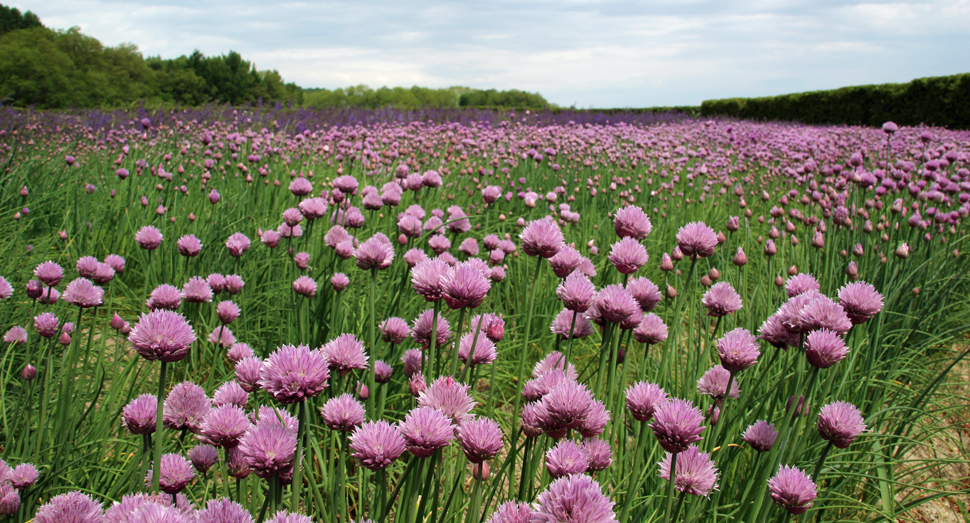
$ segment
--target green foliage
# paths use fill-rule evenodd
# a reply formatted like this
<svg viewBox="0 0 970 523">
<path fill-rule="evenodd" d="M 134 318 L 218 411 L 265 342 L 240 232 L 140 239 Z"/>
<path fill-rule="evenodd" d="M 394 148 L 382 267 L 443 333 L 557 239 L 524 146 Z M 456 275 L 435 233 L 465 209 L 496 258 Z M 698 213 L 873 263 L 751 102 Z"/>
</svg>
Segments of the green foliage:
<svg viewBox="0 0 970 523">
<path fill-rule="evenodd" d="M 21 29 L 28 29 L 43 26 L 40 20 L 36 15 L 29 11 L 22 13 L 15 7 L 10 7 L 0 4 L 0 36 L 9 32 Z"/>
<path fill-rule="evenodd" d="M 970 73 L 956 75 L 917 79 L 905 84 L 887 84 L 849 87 L 837 89 L 758 98 L 738 98 L 703 101 L 700 113 L 705 116 L 727 116 L 744 119 L 799 121 L 810 124 L 856 124 L 878 126 L 887 121 L 893 121 L 899 125 L 914 126 L 922 124 L 962 128 L 970 128 Z"/>
<path fill-rule="evenodd" d="M 469 92 L 460 96 L 459 105 L 463 107 L 505 107 L 519 109 L 544 109 L 549 107 L 549 103 L 538 93 L 529 93 L 517 90 L 497 91 L 493 89 Z"/>
<path fill-rule="evenodd" d="M 317 108 L 332 107 L 370 108 L 393 107 L 400 109 L 472 107 L 499 107 L 541 109 L 550 107 L 548 103 L 541 95 L 514 90 L 504 91 L 489 90 L 485 91 L 459 86 L 437 89 L 414 86 L 410 88 L 398 87 L 382 87 L 376 90 L 364 85 L 333 89 L 306 89 L 304 105 Z"/>
</svg>

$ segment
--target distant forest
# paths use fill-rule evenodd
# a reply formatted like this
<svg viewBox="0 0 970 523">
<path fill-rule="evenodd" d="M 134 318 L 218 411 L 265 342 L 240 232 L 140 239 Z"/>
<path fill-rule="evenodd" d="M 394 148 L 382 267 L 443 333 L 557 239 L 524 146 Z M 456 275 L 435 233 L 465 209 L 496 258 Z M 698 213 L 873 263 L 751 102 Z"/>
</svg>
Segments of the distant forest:
<svg viewBox="0 0 970 523">
<path fill-rule="evenodd" d="M 226 103 L 237 105 L 261 101 L 265 103 L 282 102 L 300 106 L 374 108 L 391 106 L 403 109 L 426 107 L 498 107 L 543 109 L 551 106 L 541 95 L 514 90 L 502 91 L 456 87 L 437 89 L 418 87 L 372 89 L 364 85 L 335 89 L 304 89 L 293 83 L 286 83 L 276 70 L 259 70 L 235 51 L 219 56 L 206 56 L 198 51 L 172 59 L 164 59 L 158 56 L 145 58 L 133 43 L 107 47 L 93 37 L 83 35 L 77 27 L 56 31 L 45 27 L 35 14 L 0 4 L 0 105 L 23 107 L 34 106 L 39 109 L 128 107 L 141 104 L 154 107 L 167 105 L 198 106 L 209 103 Z"/>
</svg>

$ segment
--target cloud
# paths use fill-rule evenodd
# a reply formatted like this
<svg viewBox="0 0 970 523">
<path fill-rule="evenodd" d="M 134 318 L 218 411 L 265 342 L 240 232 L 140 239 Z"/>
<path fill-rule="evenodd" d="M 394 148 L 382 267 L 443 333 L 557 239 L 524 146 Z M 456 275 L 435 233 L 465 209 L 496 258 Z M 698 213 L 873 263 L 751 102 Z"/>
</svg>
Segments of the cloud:
<svg viewBox="0 0 970 523">
<path fill-rule="evenodd" d="M 174 57 L 197 50 L 210 55 L 236 50 L 263 69 L 277 69 L 285 79 L 307 87 L 338 87 L 350 85 L 443 87 L 452 85 L 537 91 L 556 104 L 586 107 L 637 107 L 697 103 L 708 98 L 769 95 L 859 84 L 907 81 L 912 78 L 970 71 L 970 54 L 958 53 L 970 36 L 970 0 L 931 1 L 743 0 L 732 2 L 700 0 L 634 1 L 410 1 L 292 1 L 273 4 L 248 0 L 153 0 L 25 0 L 17 7 L 35 12 L 50 27 L 65 28 L 76 25 L 109 46 L 132 41 L 147 55 Z"/>
</svg>

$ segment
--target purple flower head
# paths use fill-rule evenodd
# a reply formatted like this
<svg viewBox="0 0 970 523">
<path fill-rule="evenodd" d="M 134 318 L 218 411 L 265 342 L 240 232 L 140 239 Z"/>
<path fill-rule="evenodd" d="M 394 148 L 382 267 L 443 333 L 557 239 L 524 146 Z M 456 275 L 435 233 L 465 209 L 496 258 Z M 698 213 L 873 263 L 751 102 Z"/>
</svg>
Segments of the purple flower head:
<svg viewBox="0 0 970 523">
<path fill-rule="evenodd" d="M 643 312 L 648 312 L 654 309 L 662 300 L 662 296 L 657 285 L 648 279 L 639 277 L 633 277 L 627 283 L 626 288 L 639 304 Z"/>
<path fill-rule="evenodd" d="M 206 279 L 207 284 L 209 285 L 211 289 L 214 294 L 218 294 L 224 291 L 226 284 L 225 278 L 222 274 L 214 273 L 209 275 Z"/>
<path fill-rule="evenodd" d="M 433 302 L 442 299 L 445 293 L 444 284 L 444 280 L 450 270 L 449 266 L 440 259 L 435 258 L 422 261 L 416 264 L 411 271 L 411 279 L 414 290 L 428 301 Z"/>
<path fill-rule="evenodd" d="M 217 407 L 225 405 L 234 405 L 244 409 L 248 402 L 249 393 L 236 381 L 227 381 L 217 388 L 213 395 L 213 405 Z"/>
<path fill-rule="evenodd" d="M 615 284 L 609 285 L 600 290 L 595 299 L 595 306 L 603 320 L 615 323 L 619 323 L 634 314 L 641 313 L 639 305 L 627 289 Z"/>
<path fill-rule="evenodd" d="M 161 456 L 159 476 L 160 489 L 167 494 L 176 494 L 182 491 L 195 477 L 195 471 L 190 461 L 178 454 L 172 453 Z M 147 485 L 152 483 L 152 470 L 150 467 L 145 479 Z"/>
<path fill-rule="evenodd" d="M 759 334 L 758 338 L 766 341 L 778 348 L 786 350 L 790 342 L 794 343 L 793 347 L 798 345 L 798 334 L 794 334 L 788 331 L 783 323 L 782 317 L 778 312 L 768 317 L 759 329 Z"/>
<path fill-rule="evenodd" d="M 477 334 L 473 333 L 467 333 L 459 340 L 459 357 L 461 361 L 470 367 L 482 364 L 489 364 L 495 361 L 496 355 L 496 349 L 495 344 L 482 333 Z M 474 350 L 471 349 L 474 342 Z"/>
<path fill-rule="evenodd" d="M 47 261 L 40 264 L 34 269 L 33 274 L 46 285 L 50 287 L 58 286 L 63 277 L 63 269 L 56 263 L 52 261 Z"/>
<path fill-rule="evenodd" d="M 48 312 L 44 312 L 34 318 L 34 326 L 39 335 L 48 339 L 58 334 L 59 320 L 53 313 Z"/>
<path fill-rule="evenodd" d="M 646 264 L 649 258 L 645 247 L 636 240 L 631 237 L 625 237 L 612 245 L 609 260 L 620 274 L 628 275 L 634 273 Z"/>
<path fill-rule="evenodd" d="M 159 309 L 141 315 L 128 336 L 128 340 L 140 355 L 150 361 L 159 360 L 165 362 L 172 362 L 179 361 L 187 355 L 189 349 L 196 339 L 196 335 L 189 324 L 181 314 L 167 310 Z"/>
<path fill-rule="evenodd" d="M 704 295 L 702 299 L 702 303 L 708 310 L 708 315 L 714 317 L 722 317 L 735 312 L 742 308 L 742 300 L 740 296 L 728 282 L 718 282 L 711 287 Z"/>
<path fill-rule="evenodd" d="M 368 357 L 366 353 L 362 342 L 357 339 L 354 334 L 340 334 L 338 337 L 326 343 L 320 350 L 328 363 L 329 369 L 337 371 L 342 377 L 353 370 L 363 370 L 367 368 Z"/>
<path fill-rule="evenodd" d="M 668 401 L 668 396 L 666 392 L 657 385 L 644 381 L 640 381 L 629 387 L 626 391 L 626 406 L 630 411 L 634 419 L 643 422 L 651 421 L 659 406 Z"/>
<path fill-rule="evenodd" d="M 558 285 L 556 292 L 557 296 L 563 301 L 565 308 L 573 311 L 584 312 L 588 310 L 596 298 L 596 292 L 595 287 L 591 281 L 585 275 L 575 272 L 565 278 L 565 280 Z"/>
<path fill-rule="evenodd" d="M 72 491 L 52 498 L 38 509 L 33 521 L 37 523 L 101 523 L 103 519 L 102 506 L 86 494 L 76 491 Z"/>
<path fill-rule="evenodd" d="M 350 447 L 356 460 L 365 467 L 375 471 L 389 466 L 403 454 L 406 449 L 406 441 L 397 428 L 384 420 L 373 422 L 366 422 L 354 430 L 350 437 Z"/>
<path fill-rule="evenodd" d="M 409 378 L 417 372 L 421 372 L 423 356 L 422 353 L 419 349 L 408 349 L 401 358 L 401 360 L 404 366 L 404 373 Z"/>
<path fill-rule="evenodd" d="M 560 251 L 555 255 L 549 258 L 549 263 L 555 275 L 560 278 L 565 278 L 571 274 L 579 265 L 582 259 L 581 254 L 575 249 L 568 245 L 563 245 Z"/>
<path fill-rule="evenodd" d="M 19 344 L 27 343 L 27 332 L 23 327 L 17 326 L 12 327 L 4 334 L 3 339 L 4 343 Z"/>
<path fill-rule="evenodd" d="M 239 504 L 227 498 L 208 501 L 205 508 L 197 511 L 195 515 L 197 523 L 253 523 L 253 519 L 250 513 Z"/>
<path fill-rule="evenodd" d="M 304 345 L 297 346 L 283 345 L 271 354 L 264 362 L 260 372 L 259 386 L 268 392 L 279 402 L 283 404 L 297 403 L 319 394 L 328 386 L 329 372 L 326 356 L 320 351 L 312 350 Z"/>
<path fill-rule="evenodd" d="M 554 388 L 565 381 L 570 380 L 562 369 L 552 369 L 544 372 L 524 384 L 522 395 L 528 401 L 532 401 L 539 400 L 547 394 Z M 571 379 L 575 382 L 575 377 Z"/>
<path fill-rule="evenodd" d="M 9 475 L 9 479 L 15 488 L 21 491 L 35 484 L 39 477 L 39 473 L 36 467 L 30 463 L 21 463 L 15 467 Z"/>
<path fill-rule="evenodd" d="M 200 429 L 201 435 L 207 443 L 217 446 L 229 448 L 237 445 L 239 440 L 251 426 L 250 422 L 242 408 L 233 404 L 226 404 L 210 409 L 203 419 Z"/>
<path fill-rule="evenodd" d="M 589 319 L 584 315 L 568 309 L 563 309 L 553 320 L 550 327 L 550 331 L 566 339 L 572 338 L 581 339 L 587 337 L 593 334 L 593 326 Z M 573 321 L 575 315 L 575 324 Z"/>
<path fill-rule="evenodd" d="M 622 238 L 632 238 L 638 241 L 645 239 L 647 235 L 651 232 L 652 226 L 650 219 L 640 207 L 634 206 L 629 206 L 618 209 L 615 214 L 614 221 L 614 228 L 617 235 Z"/>
<path fill-rule="evenodd" d="M 218 450 L 213 446 L 205 444 L 199 444 L 192 448 L 188 453 L 188 457 L 195 469 L 201 473 L 205 473 L 218 462 Z"/>
<path fill-rule="evenodd" d="M 608 442 L 604 440 L 591 438 L 586 438 L 582 444 L 582 450 L 586 453 L 589 463 L 587 470 L 589 472 L 593 472 L 605 470 L 613 463 L 612 454 L 610 446 Z"/>
<path fill-rule="evenodd" d="M 355 250 L 354 255 L 357 265 L 360 269 L 367 270 L 373 269 L 382 270 L 387 269 L 392 263 L 394 256 L 394 250 L 393 246 L 387 238 L 382 233 L 377 233 L 373 236 L 364 242 Z"/>
<path fill-rule="evenodd" d="M 700 410 L 690 401 L 677 398 L 674 398 L 666 402 L 661 403 L 657 408 L 654 414 L 654 421 L 650 426 L 662 447 L 669 452 L 678 453 L 685 451 L 690 444 L 701 440 L 700 433 L 705 429 L 702 425 L 704 417 Z"/>
<path fill-rule="evenodd" d="M 195 257 L 201 252 L 202 244 L 200 240 L 194 235 L 190 234 L 182 237 L 177 241 L 177 249 L 180 255 L 187 257 Z"/>
<path fill-rule="evenodd" d="M 811 274 L 803 273 L 791 277 L 786 284 L 785 289 L 789 298 L 811 291 L 820 291 L 820 286 L 817 280 Z"/>
<path fill-rule="evenodd" d="M 733 373 L 742 371 L 754 365 L 760 355 L 759 348 L 756 337 L 743 328 L 737 328 L 725 334 L 717 343 L 718 354 L 723 368 Z"/>
<path fill-rule="evenodd" d="M 454 423 L 458 424 L 467 416 L 476 404 L 475 400 L 468 394 L 469 386 L 456 381 L 452 376 L 441 376 L 432 382 L 418 397 L 418 406 L 425 406 L 434 408 L 440 411 Z"/>
<path fill-rule="evenodd" d="M 841 336 L 827 329 L 821 329 L 810 332 L 805 339 L 805 354 L 808 361 L 813 367 L 822 369 L 831 367 L 843 359 L 848 354 L 849 350 Z"/>
<path fill-rule="evenodd" d="M 397 345 L 403 342 L 410 334 L 410 329 L 405 320 L 397 317 L 391 317 L 383 321 L 379 327 L 381 331 L 382 341 Z"/>
<path fill-rule="evenodd" d="M 192 276 L 183 287 L 180 294 L 182 299 L 189 303 L 210 303 L 213 297 L 213 290 L 205 279 L 198 276 Z"/>
<path fill-rule="evenodd" d="M 768 480 L 769 491 L 772 499 L 780 506 L 792 514 L 798 515 L 806 512 L 812 505 L 817 496 L 817 487 L 808 475 L 803 471 L 797 468 L 783 465 L 775 476 Z"/>
<path fill-rule="evenodd" d="M 260 422 L 248 430 L 239 441 L 238 449 L 241 451 L 246 463 L 257 476 L 264 479 L 268 479 L 287 471 L 293 467 L 297 443 L 297 436 L 296 432 L 280 424 Z"/>
<path fill-rule="evenodd" d="M 12 484 L 13 483 L 5 482 L 0 484 L 0 515 L 7 516 L 15 514 L 19 511 L 22 504 L 19 493 Z"/>
<path fill-rule="evenodd" d="M 749 444 L 752 448 L 758 452 L 766 452 L 771 449 L 778 435 L 774 425 L 762 420 L 758 420 L 746 429 L 742 436 L 744 441 Z"/>
<path fill-rule="evenodd" d="M 259 407 L 257 411 L 249 414 L 254 423 L 261 425 L 272 425 L 284 427 L 294 434 L 298 433 L 299 423 L 296 417 L 281 409 L 263 405 Z"/>
<path fill-rule="evenodd" d="M 308 220 L 312 220 L 324 217 L 326 214 L 328 207 L 326 200 L 319 197 L 305 199 L 300 202 L 298 206 L 300 211 Z"/>
<path fill-rule="evenodd" d="M 572 381 L 576 381 L 578 377 L 577 371 L 574 365 L 565 361 L 565 356 L 558 351 L 552 351 L 541 360 L 534 365 L 532 373 L 533 378 L 539 378 L 551 371 L 559 371 L 563 373 L 563 377 Z"/>
<path fill-rule="evenodd" d="M 4 300 L 9 299 L 13 292 L 13 288 L 9 282 L 4 278 L 0 276 L 0 300 Z"/>
<path fill-rule="evenodd" d="M 434 234 L 428 241 L 428 245 L 437 256 L 447 252 L 451 247 L 451 243 L 443 234 Z M 430 219 L 425 225 L 432 223 Z"/>
<path fill-rule="evenodd" d="M 230 324 L 236 320 L 240 314 L 240 309 L 234 302 L 226 300 L 228 301 L 222 301 L 218 304 L 216 309 L 217 315 L 223 324 Z"/>
<path fill-rule="evenodd" d="M 301 275 L 294 281 L 292 286 L 294 291 L 297 295 L 303 296 L 309 298 L 315 296 L 318 289 L 316 281 L 312 278 L 305 275 Z"/>
<path fill-rule="evenodd" d="M 239 479 L 244 479 L 250 475 L 251 470 L 243 454 L 238 447 L 230 448 L 225 450 L 227 470 L 230 476 Z"/>
<path fill-rule="evenodd" d="M 174 386 L 166 398 L 163 405 L 163 426 L 177 430 L 187 429 L 194 433 L 200 433 L 202 423 L 211 408 L 211 402 L 201 387 L 189 381 L 185 381 Z"/>
<path fill-rule="evenodd" d="M 433 309 L 428 309 L 420 314 L 413 322 L 411 336 L 413 340 L 421 344 L 426 351 L 430 345 L 433 320 Z M 446 319 L 441 315 L 437 316 L 436 342 L 436 347 L 440 347 L 447 343 L 451 335 L 450 326 Z"/>
<path fill-rule="evenodd" d="M 610 419 L 610 413 L 606 409 L 604 404 L 600 401 L 594 400 L 591 404 L 591 410 L 577 430 L 583 437 L 588 438 L 596 437 L 603 433 Z"/>
<path fill-rule="evenodd" d="M 349 194 L 352 195 L 357 193 L 359 183 L 355 177 L 348 175 L 341 175 L 334 179 L 333 186 L 345 194 Z"/>
<path fill-rule="evenodd" d="M 288 513 L 282 510 L 280 510 L 274 515 L 266 520 L 266 523 L 312 523 L 312 519 L 308 516 L 296 513 Z M 362 520 L 357 523 L 365 523 L 367 520 Z"/>
<path fill-rule="evenodd" d="M 364 406 L 349 394 L 344 394 L 340 396 L 332 398 L 326 402 L 320 411 L 325 423 L 330 429 L 348 432 L 352 431 L 357 427 L 363 424 L 365 420 L 365 415 Z"/>
<path fill-rule="evenodd" d="M 293 195 L 298 196 L 304 196 L 312 193 L 313 189 L 312 183 L 304 177 L 298 177 L 291 181 L 288 188 Z"/>
<path fill-rule="evenodd" d="M 135 235 L 135 240 L 141 248 L 148 250 L 154 250 L 159 247 L 163 239 L 162 233 L 156 228 L 152 226 L 143 226 Z"/>
<path fill-rule="evenodd" d="M 454 205 L 447 208 L 448 216 L 446 228 L 451 232 L 455 234 L 462 234 L 467 232 L 471 229 L 471 225 L 464 210 L 459 206 Z"/>
<path fill-rule="evenodd" d="M 707 496 L 712 489 L 717 490 L 718 473 L 708 453 L 700 451 L 696 445 L 691 445 L 685 451 L 678 454 L 674 474 L 674 487 L 677 491 L 698 496 Z M 672 454 L 668 453 L 659 465 L 660 469 L 659 474 L 662 479 L 670 481 Z"/>
<path fill-rule="evenodd" d="M 529 256 L 540 256 L 544 258 L 550 258 L 558 253 L 564 243 L 564 237 L 558 225 L 551 218 L 543 218 L 529 223 L 520 235 L 523 251 Z"/>
<path fill-rule="evenodd" d="M 471 263 L 463 262 L 448 270 L 442 277 L 441 285 L 445 302 L 452 309 L 477 308 L 484 300 L 491 286 L 489 279 Z"/>
<path fill-rule="evenodd" d="M 552 448 L 545 455 L 546 466 L 551 476 L 555 479 L 574 474 L 584 474 L 587 470 L 589 466 L 589 459 L 582 447 L 567 439 L 562 439 Z"/>
<path fill-rule="evenodd" d="M 799 296 L 811 295 L 811 297 L 801 310 L 798 317 L 800 321 L 799 326 L 802 333 L 820 329 L 828 329 L 840 335 L 847 333 L 853 325 L 842 306 L 826 296 L 816 293 L 807 293 Z"/>
<path fill-rule="evenodd" d="M 883 297 L 870 283 L 860 281 L 848 284 L 840 289 L 838 294 L 839 302 L 852 324 L 857 325 L 863 323 L 881 311 L 883 307 Z"/>
<path fill-rule="evenodd" d="M 850 403 L 840 401 L 823 406 L 819 414 L 817 429 L 822 438 L 829 441 L 835 446 L 842 449 L 846 448 L 852 443 L 854 439 L 867 429 L 859 409 Z"/>
<path fill-rule="evenodd" d="M 899 130 L 899 128 L 897 124 L 891 121 L 886 121 L 882 126 L 882 131 L 886 134 L 893 134 Z"/>
<path fill-rule="evenodd" d="M 580 428 L 593 411 L 594 398 L 586 386 L 572 381 L 566 380 L 553 388 L 540 400 L 539 422 L 544 431 L 553 434 Z"/>
<path fill-rule="evenodd" d="M 77 278 L 68 284 L 64 292 L 63 297 L 64 301 L 81 308 L 88 308 L 100 306 L 103 302 L 104 290 L 94 285 L 90 280 L 83 278 Z"/>
<path fill-rule="evenodd" d="M 720 365 L 716 365 L 708 370 L 697 382 L 697 387 L 700 394 L 710 396 L 718 407 L 721 405 L 725 396 L 735 399 L 739 397 L 739 393 L 737 379 L 732 382 L 730 392 L 726 391 L 730 380 L 730 372 Z"/>
<path fill-rule="evenodd" d="M 25 285 L 28 298 L 35 300 L 41 297 L 44 293 L 44 286 L 42 282 L 38 280 L 31 279 Z M 11 292 L 12 295 L 12 289 Z"/>
<path fill-rule="evenodd" d="M 602 491 L 601 487 L 591 477 L 581 474 L 573 474 L 554 480 L 547 490 L 538 496 L 533 516 L 532 523 L 616 523 L 616 517 L 612 509 L 614 504 Z"/>
<path fill-rule="evenodd" d="M 427 388 L 427 384 L 423 375 L 420 371 L 413 374 L 409 377 L 409 390 L 412 396 L 416 398 L 420 396 Z"/>
<path fill-rule="evenodd" d="M 469 461 L 473 463 L 481 463 L 494 457 L 501 451 L 503 434 L 497 422 L 488 418 L 465 419 L 456 429 L 456 437 L 461 445 L 463 451 Z"/>
<path fill-rule="evenodd" d="M 263 360 L 254 356 L 241 358 L 235 365 L 235 374 L 236 380 L 245 392 L 254 392 L 260 389 L 259 383 L 260 374 L 263 364 Z"/>
<path fill-rule="evenodd" d="M 57 302 L 60 297 L 60 294 L 57 289 L 49 287 L 37 292 L 37 301 L 43 304 L 53 304 Z M 30 297 L 29 291 L 27 296 Z M 36 281 L 35 279 L 30 281 Z"/>
<path fill-rule="evenodd" d="M 387 363 L 381 360 L 375 360 L 374 365 L 375 381 L 380 384 L 389 383 L 393 373 L 393 368 Z"/>
<path fill-rule="evenodd" d="M 685 255 L 691 257 L 710 257 L 713 253 L 718 244 L 717 235 L 715 231 L 702 222 L 690 222 L 679 229 L 676 237 L 679 249 Z"/>
<path fill-rule="evenodd" d="M 228 348 L 235 344 L 237 341 L 229 327 L 224 325 L 213 328 L 208 337 L 208 341 L 211 343 L 216 344 L 223 348 Z"/>
<path fill-rule="evenodd" d="M 533 515 L 532 508 L 526 503 L 513 501 L 509 501 L 497 507 L 486 523 L 531 523 Z"/>
<path fill-rule="evenodd" d="M 171 285 L 165 284 L 161 284 L 152 291 L 150 296 L 146 303 L 147 308 L 153 311 L 162 309 L 173 310 L 177 309 L 181 304 L 182 294 L 179 289 Z"/>
<path fill-rule="evenodd" d="M 260 237 L 260 241 L 266 246 L 270 248 L 275 248 L 279 243 L 282 237 L 277 231 L 273 230 L 266 230 Z"/>
<path fill-rule="evenodd" d="M 336 292 L 340 292 L 344 290 L 350 283 L 349 277 L 348 277 L 343 273 L 335 273 L 331 279 L 331 284 L 333 288 Z"/>
<path fill-rule="evenodd" d="M 417 248 L 413 248 L 405 252 L 404 259 L 408 266 L 412 268 L 416 267 L 420 263 L 429 259 L 427 255 L 423 250 Z"/>
<path fill-rule="evenodd" d="M 135 398 L 124 407 L 122 411 L 122 421 L 128 431 L 135 435 L 151 434 L 155 432 L 157 419 L 157 396 L 150 394 L 144 394 Z"/>
<path fill-rule="evenodd" d="M 637 342 L 648 344 L 655 344 L 663 342 L 667 338 L 668 334 L 667 328 L 660 317 L 653 313 L 649 313 L 642 316 L 640 323 L 633 331 L 633 335 Z"/>
<path fill-rule="evenodd" d="M 447 446 L 454 437 L 454 429 L 449 419 L 440 411 L 434 408 L 423 406 L 410 411 L 398 425 L 398 430 L 405 440 L 407 449 L 416 457 L 423 458 L 431 456 L 434 452 Z"/>
<path fill-rule="evenodd" d="M 242 289 L 244 285 L 244 282 L 240 276 L 233 274 L 225 276 L 225 280 L 224 291 L 230 294 L 235 295 L 239 293 Z"/>
</svg>

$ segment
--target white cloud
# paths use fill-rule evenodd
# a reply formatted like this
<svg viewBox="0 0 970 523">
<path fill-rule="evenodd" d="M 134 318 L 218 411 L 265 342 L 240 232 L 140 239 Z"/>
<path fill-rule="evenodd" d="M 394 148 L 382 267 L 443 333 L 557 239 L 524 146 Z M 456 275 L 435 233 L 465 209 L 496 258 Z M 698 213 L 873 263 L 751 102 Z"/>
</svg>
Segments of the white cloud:
<svg viewBox="0 0 970 523">
<path fill-rule="evenodd" d="M 731 96 L 757 96 L 869 83 L 906 81 L 913 78 L 970 71 L 970 54 L 958 53 L 970 36 L 970 0 L 930 1 L 752 0 L 729 2 L 711 0 L 619 1 L 562 0 L 473 2 L 469 1 L 296 1 L 270 3 L 247 0 L 149 0 L 23 0 L 16 6 L 36 12 L 49 27 L 64 28 L 76 25 L 109 46 L 132 41 L 147 55 L 174 57 L 198 49 L 209 55 L 236 50 L 263 69 L 278 69 L 285 79 L 304 86 L 337 87 L 357 84 L 442 87 L 453 85 L 535 91 L 562 105 L 635 107 L 698 103 L 704 99 Z"/>
</svg>

